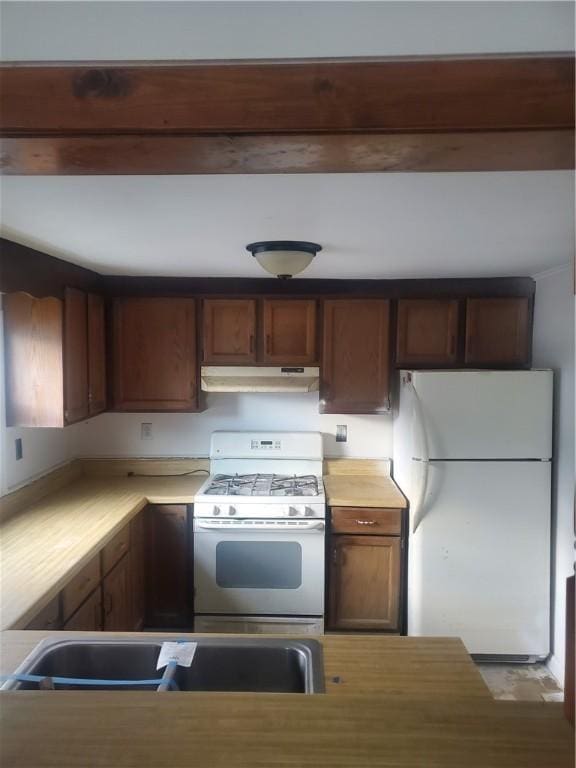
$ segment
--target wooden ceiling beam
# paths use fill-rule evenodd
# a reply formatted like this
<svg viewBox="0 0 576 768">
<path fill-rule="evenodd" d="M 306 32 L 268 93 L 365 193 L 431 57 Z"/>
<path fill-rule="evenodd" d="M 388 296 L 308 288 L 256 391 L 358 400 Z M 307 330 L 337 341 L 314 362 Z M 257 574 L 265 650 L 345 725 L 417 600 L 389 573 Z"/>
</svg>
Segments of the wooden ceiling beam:
<svg viewBox="0 0 576 768">
<path fill-rule="evenodd" d="M 0 133 L 4 138 L 0 167 L 4 173 L 40 174 L 239 173 L 483 170 L 521 170 L 571 168 L 574 164 L 574 56 L 554 55 L 274 61 L 111 64 L 98 63 L 50 65 L 6 64 L 0 67 Z"/>
<path fill-rule="evenodd" d="M 4 138 L 0 150 L 0 167 L 3 174 L 52 175 L 60 174 L 81 175 L 227 174 L 388 172 L 565 170 L 574 167 L 574 131 L 565 129 L 553 131 L 514 131 L 485 133 L 389 134 L 305 134 L 297 136 L 224 136 L 217 137 L 149 136 L 99 136 L 27 138 Z"/>
</svg>

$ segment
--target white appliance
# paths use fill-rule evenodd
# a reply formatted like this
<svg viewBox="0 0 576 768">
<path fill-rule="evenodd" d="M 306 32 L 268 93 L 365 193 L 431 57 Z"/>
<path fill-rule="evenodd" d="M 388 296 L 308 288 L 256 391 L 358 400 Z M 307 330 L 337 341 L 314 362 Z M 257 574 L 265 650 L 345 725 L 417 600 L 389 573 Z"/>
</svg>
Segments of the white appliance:
<svg viewBox="0 0 576 768">
<path fill-rule="evenodd" d="M 322 438 L 319 432 L 214 432 L 211 439 L 210 460 L 211 475 L 194 498 L 194 561 L 195 631 L 234 631 L 265 632 L 281 631 L 319 633 L 323 632 L 325 500 L 322 478 Z"/>
<path fill-rule="evenodd" d="M 410 501 L 410 530 L 408 568 L 408 635 L 460 636 L 471 655 L 514 658 L 519 661 L 546 658 L 550 645 L 550 540 L 553 375 L 549 370 L 525 371 L 401 371 L 399 405 L 394 424 L 393 477 Z"/>
</svg>

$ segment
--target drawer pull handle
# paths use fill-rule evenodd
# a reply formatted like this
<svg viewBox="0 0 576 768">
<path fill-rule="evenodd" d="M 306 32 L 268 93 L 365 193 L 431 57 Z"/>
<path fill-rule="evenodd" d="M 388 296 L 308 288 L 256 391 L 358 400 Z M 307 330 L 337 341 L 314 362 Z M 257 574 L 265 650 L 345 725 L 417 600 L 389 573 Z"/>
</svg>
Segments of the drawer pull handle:
<svg viewBox="0 0 576 768">
<path fill-rule="evenodd" d="M 354 521 L 359 525 L 365 525 L 372 526 L 377 524 L 376 521 L 362 520 L 358 520 L 358 519 Z"/>
</svg>

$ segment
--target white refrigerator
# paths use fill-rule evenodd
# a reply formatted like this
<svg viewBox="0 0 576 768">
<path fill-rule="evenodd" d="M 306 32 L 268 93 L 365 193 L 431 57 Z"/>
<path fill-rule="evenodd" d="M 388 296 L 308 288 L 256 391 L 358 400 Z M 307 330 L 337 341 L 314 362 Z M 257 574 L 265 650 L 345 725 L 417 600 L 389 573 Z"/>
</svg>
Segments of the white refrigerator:
<svg viewBox="0 0 576 768">
<path fill-rule="evenodd" d="M 482 657 L 505 657 L 519 661 L 546 658 L 550 647 L 550 534 L 553 376 L 550 370 L 520 371 L 400 371 L 399 407 L 394 420 L 393 477 L 410 501 L 410 530 L 408 548 L 408 635 L 420 636 L 460 636 L 470 653 Z"/>
</svg>

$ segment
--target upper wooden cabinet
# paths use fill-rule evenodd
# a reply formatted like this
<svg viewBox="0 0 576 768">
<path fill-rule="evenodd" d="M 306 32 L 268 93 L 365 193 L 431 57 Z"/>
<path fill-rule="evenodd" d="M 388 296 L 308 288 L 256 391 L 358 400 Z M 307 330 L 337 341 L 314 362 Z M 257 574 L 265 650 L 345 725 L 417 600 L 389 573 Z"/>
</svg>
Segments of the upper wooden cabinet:
<svg viewBox="0 0 576 768">
<path fill-rule="evenodd" d="M 113 386 L 115 410 L 128 411 L 192 411 L 197 409 L 197 380 L 195 302 L 187 298 L 128 298 L 115 300 L 113 308 Z"/>
<path fill-rule="evenodd" d="M 277 366 L 301 366 L 317 363 L 316 322 L 316 301 L 295 299 L 264 299 L 261 304 L 252 299 L 208 299 L 203 302 L 203 362 L 209 364 L 237 364 L 252 365 L 256 363 L 265 363 Z"/>
<path fill-rule="evenodd" d="M 316 333 L 316 302 L 312 300 L 294 300 L 266 299 L 263 303 L 263 361 L 276 365 L 292 364 L 297 365 L 307 365 L 317 362 Z"/>
<path fill-rule="evenodd" d="M 256 301 L 249 299 L 217 299 L 203 301 L 203 362 L 213 364 L 242 363 L 248 365 L 256 361 Z"/>
<path fill-rule="evenodd" d="M 389 410 L 390 356 L 389 301 L 380 299 L 354 300 L 337 299 L 324 301 L 324 326 L 320 408 L 322 413 L 377 413 Z"/>
<path fill-rule="evenodd" d="M 401 299 L 398 303 L 398 314 L 396 356 L 396 366 L 450 366 L 456 363 L 458 352 L 457 346 L 458 334 L 458 300 L 410 299 Z"/>
<path fill-rule="evenodd" d="M 61 427 L 94 415 L 105 408 L 105 397 L 100 393 L 96 407 L 90 408 L 90 381 L 98 382 L 98 387 L 105 392 L 103 306 L 101 321 L 90 326 L 88 310 L 91 304 L 102 305 L 101 297 L 88 295 L 78 289 L 66 288 L 63 301 L 52 297 L 38 299 L 24 293 L 7 294 L 4 298 L 5 353 L 6 365 L 6 409 L 8 426 L 39 427 Z"/>
<path fill-rule="evenodd" d="M 470 365 L 487 366 L 528 366 L 530 361 L 530 334 L 531 330 L 529 298 L 488 298 L 467 300 L 465 362 Z"/>
<path fill-rule="evenodd" d="M 88 334 L 88 407 L 90 417 L 106 410 L 107 400 L 106 367 L 105 318 L 104 299 L 96 294 L 88 294 L 87 312 Z"/>
<path fill-rule="evenodd" d="M 65 418 L 67 423 L 75 422 L 87 418 L 89 414 L 88 367 L 87 297 L 84 292 L 73 288 L 66 288 L 64 306 L 64 324 Z"/>
<path fill-rule="evenodd" d="M 6 385 L 6 414 L 7 426 L 40 427 L 60 427 L 64 425 L 63 368 L 63 301 L 53 297 L 38 299 L 24 293 L 5 294 L 3 301 L 5 341 Z"/>
</svg>

